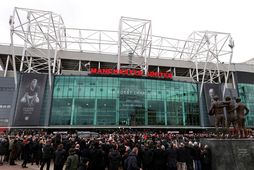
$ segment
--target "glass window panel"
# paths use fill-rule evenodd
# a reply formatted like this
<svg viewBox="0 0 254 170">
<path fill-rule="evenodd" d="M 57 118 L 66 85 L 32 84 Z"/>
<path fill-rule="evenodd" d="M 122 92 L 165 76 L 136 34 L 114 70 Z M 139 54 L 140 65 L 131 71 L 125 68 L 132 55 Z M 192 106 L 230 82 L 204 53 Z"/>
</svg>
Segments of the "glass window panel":
<svg viewBox="0 0 254 170">
<path fill-rule="evenodd" d="M 148 101 L 148 125 L 165 125 L 165 119 L 164 102 L 162 101 Z"/>
<path fill-rule="evenodd" d="M 71 115 L 72 103 L 72 99 L 53 99 L 51 118 L 51 121 L 50 121 L 52 125 L 70 125 L 71 123 Z"/>
<path fill-rule="evenodd" d="M 97 125 L 114 125 L 116 122 L 116 100 L 108 99 L 98 99 L 97 102 Z"/>
<path fill-rule="evenodd" d="M 198 101 L 197 86 L 195 83 L 179 82 L 159 80 L 112 77 L 100 77 L 78 76 L 55 76 L 54 87 L 51 115 L 51 124 L 70 124 L 66 121 L 71 117 L 71 110 L 72 112 L 72 123 L 76 125 L 92 125 L 94 121 L 99 125 L 153 125 L 165 125 L 165 115 L 167 125 L 172 126 L 199 126 L 199 108 Z M 66 104 L 65 100 L 70 100 L 72 106 L 72 100 L 74 100 L 75 105 L 73 108 L 67 105 L 66 108 L 60 104 L 58 100 Z M 58 119 L 63 109 L 64 109 L 65 116 L 62 121 Z M 86 107 L 86 103 L 90 101 L 93 103 L 88 103 L 90 108 Z M 249 90 L 250 86 L 246 86 L 246 90 Z M 164 103 L 166 103 L 166 110 L 164 110 Z M 250 98 L 252 97 L 248 94 L 244 94 Z M 147 116 L 147 122 L 145 122 L 145 116 Z M 96 107 L 95 101 L 97 101 L 97 107 Z M 65 112 L 68 112 L 68 115 Z"/>
<path fill-rule="evenodd" d="M 79 100 L 75 100 L 75 105 L 74 118 L 75 116 L 74 124 L 79 125 L 93 125 L 94 116 L 95 108 L 95 100 L 93 99 L 77 99 Z"/>
<path fill-rule="evenodd" d="M 254 123 L 254 103 L 253 105 L 254 101 L 254 86 L 253 84 L 239 83 L 238 86 L 239 95 L 241 99 L 241 102 L 245 104 L 248 108 L 250 110 L 248 115 L 246 117 L 246 126 L 251 127 L 253 127 Z"/>
</svg>

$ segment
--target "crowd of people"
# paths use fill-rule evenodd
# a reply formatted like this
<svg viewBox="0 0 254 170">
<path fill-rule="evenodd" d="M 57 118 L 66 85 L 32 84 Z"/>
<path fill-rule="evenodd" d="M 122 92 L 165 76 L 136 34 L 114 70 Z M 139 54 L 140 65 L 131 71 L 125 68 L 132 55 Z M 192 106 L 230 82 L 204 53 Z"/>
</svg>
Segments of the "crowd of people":
<svg viewBox="0 0 254 170">
<path fill-rule="evenodd" d="M 0 164 L 16 165 L 16 160 L 22 160 L 22 168 L 26 168 L 28 163 L 40 167 L 41 170 L 45 169 L 49 170 L 50 166 L 54 166 L 54 170 L 106 170 L 104 169 L 113 170 L 168 170 L 207 170 L 211 169 L 211 151 L 208 145 L 202 144 L 199 138 L 208 136 L 201 134 L 176 134 L 164 132 L 131 132 L 126 131 L 122 132 L 107 133 L 87 137 L 78 136 L 76 133 L 64 135 L 60 133 L 52 134 L 41 133 L 31 134 L 18 134 L 10 136 L 3 136 L 0 140 Z"/>
<path fill-rule="evenodd" d="M 148 170 L 210 170 L 212 165 L 212 154 L 209 146 L 201 142 L 200 138 L 220 137 L 217 132 L 219 127 L 226 127 L 228 132 L 222 133 L 222 137 L 234 135 L 240 135 L 240 137 L 248 137 L 252 134 L 252 130 L 246 132 L 245 125 L 245 116 L 250 110 L 243 104 L 239 98 L 234 103 L 230 97 L 226 97 L 224 101 L 219 101 L 219 97 L 215 96 L 210 109 L 209 114 L 215 117 L 216 133 L 197 133 L 199 134 L 189 133 L 177 134 L 169 132 L 155 131 L 143 131 L 121 130 L 109 132 L 92 133 L 88 136 L 81 136 L 77 133 L 56 133 L 36 132 L 32 131 L 28 132 L 21 131 L 7 135 L 0 136 L 0 165 L 7 164 L 14 166 L 17 160 L 22 161 L 22 168 L 27 168 L 28 163 L 34 164 L 42 170 L 45 169 L 49 170 L 52 165 L 55 170 Z M 231 124 L 233 125 L 233 130 L 229 131 Z M 224 110 L 227 112 L 225 117 Z"/>
</svg>

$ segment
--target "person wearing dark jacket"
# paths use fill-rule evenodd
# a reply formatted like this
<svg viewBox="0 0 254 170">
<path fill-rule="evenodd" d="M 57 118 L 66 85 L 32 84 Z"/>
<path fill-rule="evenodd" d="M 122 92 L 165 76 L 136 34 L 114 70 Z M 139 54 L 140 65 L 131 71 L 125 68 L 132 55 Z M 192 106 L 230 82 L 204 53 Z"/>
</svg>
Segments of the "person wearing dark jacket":
<svg viewBox="0 0 254 170">
<path fill-rule="evenodd" d="M 180 146 L 177 151 L 177 169 L 180 170 L 185 170 L 187 169 L 186 162 L 187 158 L 186 160 L 186 148 L 183 146 L 186 146 L 182 143 L 181 142 Z"/>
<path fill-rule="evenodd" d="M 69 151 L 69 156 L 67 158 L 65 170 L 77 170 L 79 163 L 79 158 L 75 150 L 76 149 L 71 148 Z"/>
<path fill-rule="evenodd" d="M 176 145 L 174 144 L 172 144 L 171 147 L 166 150 L 167 158 L 167 170 L 177 170 L 177 152 Z"/>
<path fill-rule="evenodd" d="M 65 162 L 65 156 L 66 152 L 64 148 L 63 150 L 63 144 L 59 144 L 57 150 L 55 152 L 55 157 L 54 166 L 54 170 L 62 170 Z"/>
<path fill-rule="evenodd" d="M 118 170 L 120 165 L 121 160 L 121 156 L 119 151 L 117 149 L 116 145 L 113 145 L 113 147 L 111 151 L 109 153 L 109 157 L 108 155 L 109 161 L 109 170 Z"/>
<path fill-rule="evenodd" d="M 27 168 L 27 166 L 26 165 L 29 159 L 30 153 L 31 152 L 30 149 L 30 140 L 28 140 L 25 136 L 25 139 L 23 141 L 23 149 L 22 147 L 23 153 L 23 159 L 22 168 Z"/>
<path fill-rule="evenodd" d="M 195 153 L 195 151 L 193 147 L 193 144 L 190 140 L 188 144 L 187 143 L 185 147 L 186 153 L 186 159 L 187 157 L 186 161 L 186 165 L 188 170 L 194 170 L 194 166 L 193 162 L 194 160 L 193 161 L 193 156 Z"/>
<path fill-rule="evenodd" d="M 17 140 L 15 139 L 11 139 L 10 142 L 9 146 L 10 150 L 10 165 L 16 165 L 15 160 L 17 157 L 17 149 L 18 151 L 17 144 Z"/>
<path fill-rule="evenodd" d="M 201 159 L 202 169 L 207 170 L 211 170 L 212 168 L 212 156 L 210 148 L 209 149 L 208 145 L 205 145 L 205 146 L 201 153 Z"/>
<path fill-rule="evenodd" d="M 5 152 L 4 143 L 5 145 L 5 139 L 1 139 L 0 137 L 0 165 L 3 165 L 3 163 Z"/>
<path fill-rule="evenodd" d="M 38 138 L 37 138 L 33 140 L 31 148 L 32 152 L 31 166 L 32 165 L 33 165 L 34 162 L 39 166 L 40 159 L 42 148 L 40 144 L 39 143 Z"/>
<path fill-rule="evenodd" d="M 142 168 L 138 167 L 137 158 L 136 158 L 138 154 L 138 148 L 136 147 L 135 146 L 132 150 L 132 151 L 127 158 L 124 163 L 124 169 L 127 170 L 142 170 Z"/>
<path fill-rule="evenodd" d="M 77 170 L 88 170 L 89 160 L 86 158 L 84 159 L 81 157 L 79 166 Z"/>
<path fill-rule="evenodd" d="M 4 155 L 4 160 L 2 161 L 8 162 L 9 155 L 8 157 L 9 153 L 9 142 L 7 136 L 3 141 L 5 142 L 2 143 Z"/>
<path fill-rule="evenodd" d="M 159 170 L 165 170 L 166 168 L 166 155 L 165 151 L 161 148 L 161 144 L 159 143 L 156 144 L 156 149 L 154 150 L 153 157 L 153 161 L 154 169 Z"/>
<path fill-rule="evenodd" d="M 200 147 L 199 147 L 197 142 L 194 142 L 194 153 L 193 158 L 195 165 L 195 170 L 201 170 L 201 151 Z"/>
<path fill-rule="evenodd" d="M 89 165 L 89 170 L 104 170 L 105 168 L 105 152 L 102 150 L 100 145 L 98 141 L 96 141 L 94 145 L 94 149 L 91 150 L 90 160 Z"/>
<path fill-rule="evenodd" d="M 52 157 L 53 151 L 53 147 L 51 145 L 51 141 L 47 141 L 45 146 L 43 147 L 42 158 L 42 163 L 40 169 L 41 170 L 43 170 L 43 168 L 46 162 L 47 165 L 47 168 L 45 169 L 49 170 L 50 168 L 50 162 Z"/>
<path fill-rule="evenodd" d="M 149 145 L 147 144 L 145 144 L 144 148 L 145 146 L 144 151 L 143 149 L 141 156 L 142 154 L 142 158 L 143 170 L 153 170 L 152 164 L 153 158 L 153 151 L 150 147 L 149 149 Z"/>
</svg>

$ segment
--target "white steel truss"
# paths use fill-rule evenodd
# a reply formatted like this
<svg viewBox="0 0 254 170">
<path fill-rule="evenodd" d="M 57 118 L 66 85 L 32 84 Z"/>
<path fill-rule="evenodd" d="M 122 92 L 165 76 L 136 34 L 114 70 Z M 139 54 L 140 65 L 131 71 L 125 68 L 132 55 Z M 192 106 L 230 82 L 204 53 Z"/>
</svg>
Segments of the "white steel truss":
<svg viewBox="0 0 254 170">
<path fill-rule="evenodd" d="M 65 44 L 65 50 L 77 51 L 84 52 L 91 52 L 107 54 L 116 54 L 117 48 L 117 40 L 118 36 L 117 35 L 117 31 L 101 30 L 82 29 L 72 28 L 66 28 L 65 37 L 64 41 L 61 43 Z"/>
<path fill-rule="evenodd" d="M 146 74 L 148 69 L 147 60 L 150 57 L 152 41 L 152 28 L 151 21 L 149 20 L 140 19 L 124 17 L 121 17 L 119 25 L 118 54 L 118 63 L 117 68 L 120 69 L 121 67 L 121 57 L 124 56 L 128 56 L 129 67 L 132 68 L 139 68 L 145 71 L 145 75 Z M 134 59 L 136 58 L 140 58 L 140 57 L 144 59 L 141 63 L 139 63 Z"/>
<path fill-rule="evenodd" d="M 15 82 L 17 81 L 16 72 L 15 56 L 14 45 L 14 37 L 16 42 L 24 41 L 23 51 L 19 71 L 23 72 L 34 73 L 41 73 L 47 71 L 49 75 L 49 83 L 51 88 L 51 73 L 57 73 L 57 68 L 61 68 L 57 66 L 59 63 L 57 57 L 58 50 L 63 49 L 62 38 L 66 37 L 65 36 L 65 28 L 63 20 L 60 15 L 54 13 L 50 11 L 35 10 L 33 9 L 19 8 L 15 7 L 12 15 L 9 22 L 10 26 L 11 36 L 13 51 L 13 55 L 15 78 Z"/>
<path fill-rule="evenodd" d="M 198 31 L 192 33 L 189 37 L 186 43 L 186 48 L 189 52 L 187 56 L 189 59 L 195 63 L 195 70 L 193 69 L 190 74 L 194 81 L 201 82 L 200 97 L 202 92 L 204 83 L 221 83 L 223 77 L 225 83 L 223 95 L 224 95 L 228 80 L 229 76 L 229 69 L 231 64 L 233 53 L 234 43 L 232 38 L 229 33 L 216 32 L 208 31 Z M 224 65 L 225 62 L 228 65 Z"/>
<path fill-rule="evenodd" d="M 15 79 L 16 81 L 16 72 L 14 44 L 20 43 L 20 39 L 24 43 L 24 47 L 19 71 L 24 72 L 32 72 L 39 73 L 47 71 L 51 80 L 51 74 L 61 74 L 61 56 L 57 56 L 58 50 L 64 50 L 96 53 L 101 54 L 110 54 L 118 56 L 117 69 L 125 68 L 142 69 L 146 75 L 148 68 L 148 59 L 151 58 L 192 61 L 191 62 L 189 74 L 193 81 L 201 83 L 201 94 L 204 83 L 218 83 L 225 82 L 225 88 L 227 85 L 230 65 L 232 60 L 234 44 L 231 35 L 227 33 L 208 31 L 195 31 L 186 40 L 157 36 L 152 36 L 152 26 L 150 20 L 139 19 L 135 18 L 121 17 L 118 31 L 69 28 L 65 27 L 63 20 L 60 15 L 54 13 L 49 11 L 45 11 L 21 8 L 15 8 L 13 14 L 10 18 L 11 43 L 13 52 L 12 56 Z M 128 57 L 128 64 L 123 64 L 122 59 L 123 55 Z M 11 63 L 11 58 L 7 58 Z M 80 65 L 83 63 L 79 61 Z"/>
</svg>

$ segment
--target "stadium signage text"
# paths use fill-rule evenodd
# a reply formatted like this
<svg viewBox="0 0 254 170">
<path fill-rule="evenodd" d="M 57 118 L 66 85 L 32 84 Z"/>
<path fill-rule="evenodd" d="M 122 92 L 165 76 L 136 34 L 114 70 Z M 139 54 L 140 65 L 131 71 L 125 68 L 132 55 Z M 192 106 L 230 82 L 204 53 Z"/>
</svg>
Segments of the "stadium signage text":
<svg viewBox="0 0 254 170">
<path fill-rule="evenodd" d="M 90 71 L 91 74 L 104 75 L 112 75 L 129 76 L 135 76 L 140 77 L 144 75 L 144 72 L 141 70 L 123 69 L 117 70 L 119 69 L 103 69 L 91 68 Z M 169 72 L 170 73 L 164 72 L 155 72 L 151 71 L 147 73 L 147 77 L 157 78 L 172 79 L 173 75 L 173 74 Z"/>
</svg>

